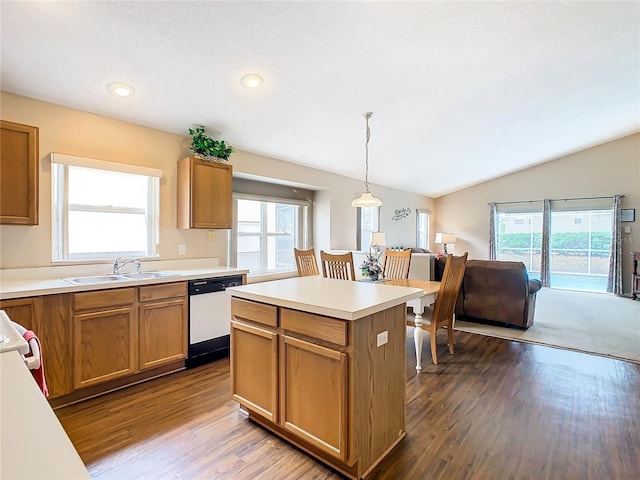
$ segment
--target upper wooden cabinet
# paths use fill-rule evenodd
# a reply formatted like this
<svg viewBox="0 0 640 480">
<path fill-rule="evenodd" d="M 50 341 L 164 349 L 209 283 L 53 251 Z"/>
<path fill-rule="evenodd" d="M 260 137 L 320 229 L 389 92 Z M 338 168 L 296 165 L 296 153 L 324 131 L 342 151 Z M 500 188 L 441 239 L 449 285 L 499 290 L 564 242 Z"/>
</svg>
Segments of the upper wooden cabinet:
<svg viewBox="0 0 640 480">
<path fill-rule="evenodd" d="M 0 125 L 1 131 L 0 144 L 1 148 L 0 165 L 0 224 L 31 225 L 38 225 L 38 179 L 39 171 L 38 164 L 39 132 L 37 127 L 19 124 L 2 120 Z"/>
<path fill-rule="evenodd" d="M 178 163 L 177 187 L 178 191 L 177 206 L 177 227 L 184 229 L 193 228 L 216 229 L 227 229 L 232 227 L 232 166 L 226 163 L 207 161 L 192 157 L 180 159 Z"/>
</svg>

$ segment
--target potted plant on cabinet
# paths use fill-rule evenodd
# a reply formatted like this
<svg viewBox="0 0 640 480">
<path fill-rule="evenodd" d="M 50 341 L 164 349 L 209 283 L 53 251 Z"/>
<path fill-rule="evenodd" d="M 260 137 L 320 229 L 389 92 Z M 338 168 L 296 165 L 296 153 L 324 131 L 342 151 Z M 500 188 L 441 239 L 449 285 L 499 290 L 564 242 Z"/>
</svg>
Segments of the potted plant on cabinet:
<svg viewBox="0 0 640 480">
<path fill-rule="evenodd" d="M 205 160 L 219 160 L 228 161 L 231 154 L 234 150 L 232 146 L 228 145 L 224 140 L 215 140 L 206 135 L 204 126 L 200 126 L 193 129 L 189 128 L 189 133 L 192 138 L 191 148 L 196 156 Z"/>
</svg>

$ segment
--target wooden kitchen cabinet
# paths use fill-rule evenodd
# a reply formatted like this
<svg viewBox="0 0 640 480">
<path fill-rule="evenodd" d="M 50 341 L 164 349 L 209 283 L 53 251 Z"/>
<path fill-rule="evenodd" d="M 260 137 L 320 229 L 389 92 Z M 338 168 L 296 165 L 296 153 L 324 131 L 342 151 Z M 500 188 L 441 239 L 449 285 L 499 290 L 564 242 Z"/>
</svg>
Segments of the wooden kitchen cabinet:
<svg viewBox="0 0 640 480">
<path fill-rule="evenodd" d="M 346 326 L 344 322 L 329 318 L 239 299 L 232 298 L 231 368 L 233 398 L 247 408 L 322 451 L 343 461 L 347 461 L 348 443 L 347 424 L 348 356 L 346 352 Z M 309 323 L 309 316 L 321 323 Z"/>
<path fill-rule="evenodd" d="M 240 403 L 251 408 L 272 422 L 278 422 L 278 408 L 277 404 L 278 384 L 278 336 L 275 331 L 238 322 L 231 321 L 231 341 L 232 363 L 231 377 L 233 398 Z"/>
<path fill-rule="evenodd" d="M 180 282 L 160 285 L 139 286 L 138 333 L 138 366 L 140 370 L 152 368 L 185 359 L 187 355 L 187 282 Z"/>
<path fill-rule="evenodd" d="M 354 320 L 346 320 L 241 298 L 244 292 L 232 297 L 231 365 L 232 395 L 248 413 L 249 418 L 352 479 L 363 479 L 405 435 L 405 356 L 406 334 L 405 330 L 406 306 L 400 304 Z M 257 285 L 252 293 L 269 297 Z"/>
<path fill-rule="evenodd" d="M 2 300 L 0 306 L 12 320 L 35 332 L 41 341 L 49 397 L 54 407 L 64 405 L 145 380 L 184 369 L 184 362 L 187 356 L 188 314 L 187 281 L 142 286 L 49 295 Z"/>
<path fill-rule="evenodd" d="M 45 368 L 45 377 L 50 399 L 70 393 L 73 389 L 73 366 L 71 311 L 71 302 L 69 293 L 0 301 L 0 306 L 12 320 L 35 333 L 39 337 Z"/>
<path fill-rule="evenodd" d="M 38 328 L 35 332 L 39 336 L 45 361 L 45 374 L 50 400 L 67 394 L 73 391 L 73 334 L 72 321 L 71 294 L 58 294 L 56 295 L 48 295 L 40 297 L 41 312 L 39 316 Z"/>
<path fill-rule="evenodd" d="M 135 373 L 137 369 L 137 323 L 135 303 L 136 288 L 119 289 L 78 293 L 74 294 L 74 388 L 81 388 L 105 382 Z"/>
<path fill-rule="evenodd" d="M 283 428 L 329 454 L 343 460 L 347 459 L 347 354 L 285 335 L 281 339 L 282 362 L 280 415 Z"/>
<path fill-rule="evenodd" d="M 278 422 L 278 337 L 276 329 L 278 314 L 276 307 L 238 299 L 231 299 L 231 306 L 232 319 L 230 337 L 232 397 L 238 402 L 251 408 L 272 422 Z"/>
<path fill-rule="evenodd" d="M 29 225 L 38 225 L 39 153 L 39 131 L 37 127 L 1 120 L 0 128 L 0 224 Z"/>
<path fill-rule="evenodd" d="M 178 196 L 177 201 L 177 227 L 183 229 L 195 228 L 214 229 L 228 229 L 232 227 L 232 166 L 226 163 L 207 161 L 192 157 L 178 160 L 177 183 Z"/>
<path fill-rule="evenodd" d="M 33 330 L 38 335 L 39 329 L 37 323 L 37 312 L 38 308 L 37 303 L 37 297 L 31 297 L 27 298 L 4 300 L 0 301 L 0 309 L 4 310 L 11 320 L 21 325 L 28 330 Z"/>
</svg>

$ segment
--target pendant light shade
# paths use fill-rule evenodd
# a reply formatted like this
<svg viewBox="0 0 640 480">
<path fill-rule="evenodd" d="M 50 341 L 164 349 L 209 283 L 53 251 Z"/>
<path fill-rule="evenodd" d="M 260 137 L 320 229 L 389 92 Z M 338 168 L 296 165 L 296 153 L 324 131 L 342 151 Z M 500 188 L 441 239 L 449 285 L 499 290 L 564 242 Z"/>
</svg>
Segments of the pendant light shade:
<svg viewBox="0 0 640 480">
<path fill-rule="evenodd" d="M 361 194 L 361 196 L 353 200 L 351 204 L 354 207 L 374 207 L 383 205 L 380 199 L 374 197 L 369 191 L 366 191 Z"/>
<path fill-rule="evenodd" d="M 370 111 L 362 115 L 366 122 L 366 131 L 365 154 L 365 189 L 361 196 L 353 200 L 351 204 L 354 207 L 362 208 L 363 207 L 374 207 L 381 206 L 382 202 L 380 199 L 376 198 L 369 192 L 368 175 L 368 145 L 370 137 L 370 131 L 368 121 L 373 114 Z"/>
</svg>

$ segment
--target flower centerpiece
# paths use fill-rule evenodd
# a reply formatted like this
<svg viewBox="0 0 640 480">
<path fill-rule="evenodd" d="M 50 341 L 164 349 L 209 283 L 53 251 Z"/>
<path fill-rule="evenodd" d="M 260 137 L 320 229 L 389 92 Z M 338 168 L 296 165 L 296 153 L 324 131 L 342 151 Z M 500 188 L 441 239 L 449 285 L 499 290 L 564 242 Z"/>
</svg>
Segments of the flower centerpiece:
<svg viewBox="0 0 640 480">
<path fill-rule="evenodd" d="M 362 272 L 362 275 L 367 277 L 373 281 L 378 280 L 382 272 L 382 267 L 379 262 L 381 252 L 378 252 L 379 249 L 375 249 L 375 254 L 370 250 L 364 254 L 366 257 L 360 267 Z"/>
</svg>

